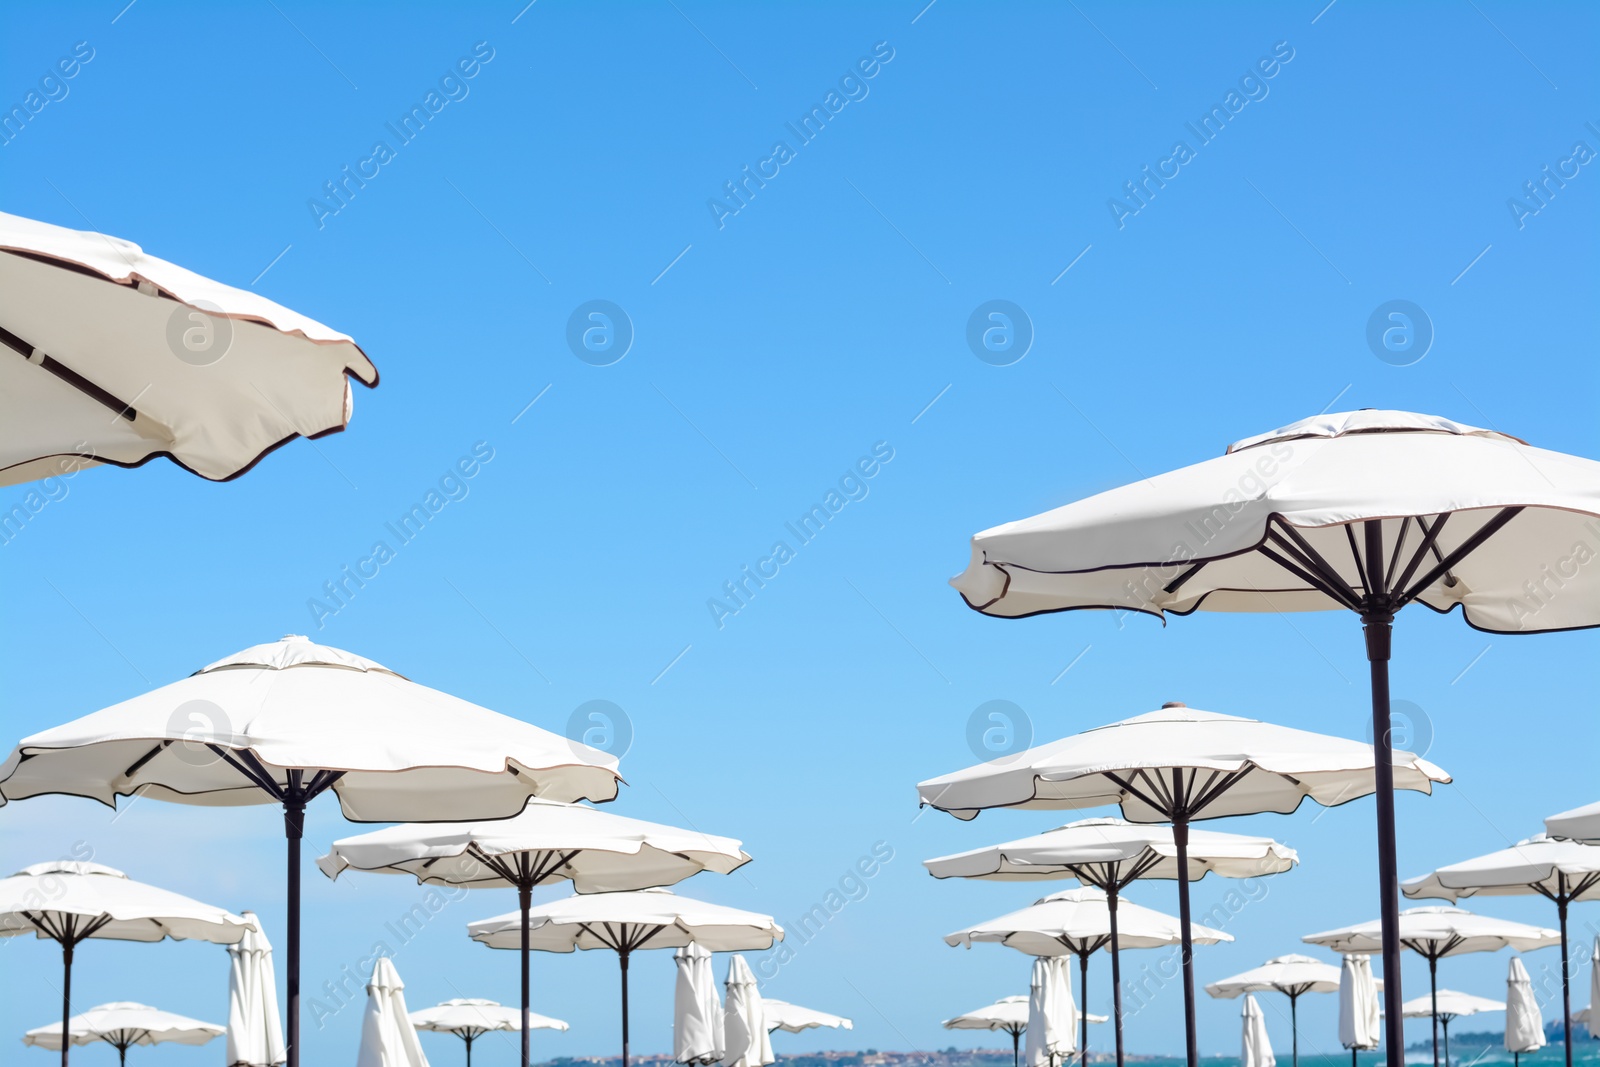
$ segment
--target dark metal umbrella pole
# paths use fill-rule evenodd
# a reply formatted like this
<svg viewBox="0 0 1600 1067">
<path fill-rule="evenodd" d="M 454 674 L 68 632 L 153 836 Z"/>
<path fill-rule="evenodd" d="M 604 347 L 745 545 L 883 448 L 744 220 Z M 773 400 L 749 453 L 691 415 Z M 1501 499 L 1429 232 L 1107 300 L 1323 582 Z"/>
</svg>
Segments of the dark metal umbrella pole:
<svg viewBox="0 0 1600 1067">
<path fill-rule="evenodd" d="M 1020 1067 L 1020 1045 L 1021 1031 L 1013 1029 L 1011 1033 L 1013 1040 L 1013 1067 Z"/>
<path fill-rule="evenodd" d="M 1189 825 L 1185 818 L 1173 822 L 1175 849 L 1180 878 L 1178 879 L 1182 974 L 1186 1016 L 1185 1021 L 1186 1054 L 1189 1067 L 1197 1067 L 1199 1059 L 1196 1022 L 1189 881 L 1187 877 Z M 1174 774 L 1175 783 L 1180 775 Z"/>
<path fill-rule="evenodd" d="M 1082 1006 L 1080 1022 L 1080 1062 L 1086 1065 L 1088 1050 L 1088 1005 L 1089 1001 L 1087 992 L 1088 954 L 1084 953 L 1079 956 L 1080 974 L 1080 991 Z"/>
<path fill-rule="evenodd" d="M 619 956 L 621 980 L 621 999 L 622 1067 L 628 1067 L 629 1061 L 629 1012 L 628 989 L 628 971 L 631 952 L 627 949 L 619 950 Z"/>
<path fill-rule="evenodd" d="M 1291 1012 L 1292 1044 L 1292 1061 L 1293 1067 L 1298 1067 L 1298 1040 L 1297 1017 L 1297 1003 L 1300 993 L 1292 992 L 1288 994 L 1290 1002 Z"/>
<path fill-rule="evenodd" d="M 1433 1059 L 1434 1067 L 1439 1067 L 1440 1057 L 1439 1033 L 1440 1021 L 1437 997 L 1437 957 L 1429 955 L 1430 981 L 1430 1014 L 1432 1026 Z M 1446 1063 L 1448 1060 L 1448 1051 L 1446 1043 Z"/>
<path fill-rule="evenodd" d="M 67 1067 L 70 1043 L 69 1032 L 72 963 L 75 946 L 71 940 L 62 941 L 64 966 L 63 998 L 61 1064 Z"/>
</svg>

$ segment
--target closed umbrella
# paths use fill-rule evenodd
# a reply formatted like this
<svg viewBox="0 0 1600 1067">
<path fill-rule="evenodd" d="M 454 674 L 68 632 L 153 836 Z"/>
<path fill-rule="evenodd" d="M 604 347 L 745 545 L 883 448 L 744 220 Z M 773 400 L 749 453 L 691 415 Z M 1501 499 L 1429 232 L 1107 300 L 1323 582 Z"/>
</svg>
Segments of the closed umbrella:
<svg viewBox="0 0 1600 1067">
<path fill-rule="evenodd" d="M 1507 1010 L 1504 1003 L 1453 990 L 1435 990 L 1430 997 L 1413 999 L 1404 1004 L 1404 1016 L 1410 1018 L 1430 1017 L 1443 1028 L 1443 1054 L 1445 1067 L 1449 1066 L 1448 1026 L 1456 1017 Z"/>
<path fill-rule="evenodd" d="M 355 1067 L 428 1067 L 428 1062 L 408 1013 L 403 992 L 404 986 L 390 958 L 384 955 L 377 960 L 367 986 L 368 998 L 363 1018 L 361 1039 Z"/>
<path fill-rule="evenodd" d="M 722 1063 L 723 1067 L 764 1067 L 775 1062 L 770 1037 L 770 1028 L 765 1019 L 764 1003 L 753 972 L 742 955 L 734 954 L 729 961 L 726 985 L 725 1032 L 726 1048 Z"/>
<path fill-rule="evenodd" d="M 149 942 L 194 939 L 227 945 L 240 941 L 253 927 L 252 921 L 183 896 L 129 879 L 124 873 L 104 865 L 75 861 L 57 861 L 31 865 L 0 882 L 0 938 L 34 933 L 38 939 L 50 938 L 61 945 L 63 958 L 62 1023 L 54 1033 L 71 1032 L 71 981 L 76 947 L 88 938 Z M 68 1063 L 70 1044 L 49 1046 L 60 1049 L 63 1067 Z"/>
<path fill-rule="evenodd" d="M 306 803 L 327 790 L 337 794 L 344 816 L 354 821 L 436 821 L 510 817 L 531 798 L 611 800 L 617 792 L 617 759 L 597 750 L 414 682 L 371 660 L 294 635 L 222 659 L 177 682 L 23 740 L 0 768 L 0 799 L 14 800 L 57 792 L 89 797 L 110 805 L 133 793 L 169 801 L 210 806 L 275 803 L 283 807 L 287 853 L 287 930 L 284 944 L 287 1005 L 287 1063 L 299 1067 L 300 853 Z"/>
<path fill-rule="evenodd" d="M 1600 801 L 1549 817 L 1545 821 L 1547 833 L 1553 837 L 1577 840 L 1593 844 L 1600 844 Z"/>
<path fill-rule="evenodd" d="M 1591 1038 L 1600 1038 L 1600 1028 L 1595 1024 L 1600 1023 L 1600 1016 L 1595 1015 L 1600 1009 L 1600 934 L 1597 934 L 1591 953 L 1591 995 L 1590 1004 L 1583 1022 L 1589 1030 Z"/>
<path fill-rule="evenodd" d="M 1030 997 L 1025 995 L 1003 997 L 993 1004 L 943 1021 L 942 1026 L 947 1029 L 987 1030 L 1005 1032 L 1013 1038 L 1013 1067 L 1020 1067 L 1020 1038 L 1027 1028 Z M 1083 1012 L 1090 1023 L 1103 1023 L 1109 1021 L 1109 1017 Z"/>
<path fill-rule="evenodd" d="M 1035 958 L 1032 967 L 1026 1036 L 1026 1061 L 1029 1067 L 1056 1067 L 1080 1047 L 1074 1035 L 1077 1028 L 1077 1009 L 1072 997 L 1070 968 L 1063 956 L 1042 956 Z"/>
<path fill-rule="evenodd" d="M 1402 945 L 1427 959 L 1430 973 L 1430 988 L 1437 995 L 1443 995 L 1437 988 L 1437 962 L 1444 957 L 1484 951 L 1498 951 L 1508 947 L 1525 951 L 1559 944 L 1559 935 L 1556 931 L 1474 914 L 1463 909 L 1447 907 L 1417 907 L 1400 912 L 1397 928 Z M 1385 928 L 1380 920 L 1305 936 L 1304 941 L 1340 952 L 1359 952 L 1372 953 L 1381 951 Z M 1437 1022 L 1441 1011 L 1424 1013 L 1434 1015 L 1434 1060 L 1438 1067 L 1439 1047 Z M 1386 981 L 1392 981 L 1394 976 L 1386 974 Z"/>
<path fill-rule="evenodd" d="M 1183 616 L 1198 610 L 1234 612 L 1350 610 L 1360 615 L 1366 639 L 1376 759 L 1376 838 L 1381 917 L 1391 928 L 1383 952 L 1390 1012 L 1387 1052 L 1389 1067 L 1403 1067 L 1400 946 L 1395 930 L 1399 906 L 1394 825 L 1389 670 L 1394 615 L 1414 602 L 1444 613 L 1458 606 L 1469 625 L 1491 632 L 1543 632 L 1600 625 L 1600 569 L 1574 564 L 1574 544 L 1586 553 L 1600 509 L 1600 463 L 1533 447 L 1512 436 L 1411 412 L 1370 410 L 1319 415 L 1236 443 L 1221 457 L 1143 480 L 972 537 L 970 564 L 953 582 L 970 608 L 1006 618 L 1091 607 Z"/>
<path fill-rule="evenodd" d="M 945 936 L 946 944 L 970 947 L 974 942 L 996 942 L 1036 957 L 1075 955 L 1079 960 L 1081 985 L 1087 1005 L 1087 961 L 1092 952 L 1109 949 L 1113 917 L 1107 892 L 1088 887 L 1057 893 L 1037 901 L 1034 905 Z M 1118 909 L 1118 928 L 1121 947 L 1134 949 L 1183 944 L 1183 924 L 1171 916 L 1124 901 Z M 1233 940 L 1231 935 L 1196 924 L 1190 924 L 1191 943 L 1210 944 Z M 1088 1045 L 1086 1025 L 1081 1036 L 1080 1047 Z"/>
<path fill-rule="evenodd" d="M 1352 1067 L 1356 1066 L 1357 1050 L 1370 1050 L 1379 1047 L 1381 1034 L 1378 992 L 1379 983 L 1372 975 L 1370 954 L 1348 953 L 1343 956 L 1340 978 L 1339 1003 L 1339 1036 L 1341 1045 L 1351 1051 Z"/>
<path fill-rule="evenodd" d="M 1158 710 L 1042 745 L 1004 760 L 983 764 L 918 784 L 921 801 L 965 819 L 992 807 L 1067 809 L 1119 804 L 1125 817 L 1136 822 L 1171 822 L 1177 868 L 1186 870 L 1191 820 L 1266 812 L 1291 813 L 1308 797 L 1330 807 L 1373 792 L 1375 752 L 1372 745 L 1169 703 Z M 1426 792 L 1449 777 L 1441 769 L 1410 753 L 1395 752 L 1390 755 L 1395 786 Z M 1198 1067 L 1199 1054 L 1195 1019 L 1192 944 L 1184 942 L 1182 964 L 1188 1067 Z M 1179 918 L 1185 928 L 1190 922 L 1189 881 L 1178 881 Z"/>
<path fill-rule="evenodd" d="M 519 1009 L 501 1005 L 493 1000 L 474 998 L 459 998 L 445 1001 L 438 1005 L 410 1013 L 411 1024 L 416 1030 L 452 1034 L 464 1040 L 467 1067 L 471 1067 L 472 1043 L 486 1033 L 523 1030 L 525 1021 L 532 1028 L 565 1031 L 569 1028 L 566 1022 L 535 1013 L 524 1013 Z"/>
<path fill-rule="evenodd" d="M 227 947 L 230 957 L 227 1045 L 227 1067 L 273 1067 L 284 1062 L 286 1057 L 270 944 L 254 912 L 245 911 L 240 914 L 253 924 L 240 943 Z"/>
<path fill-rule="evenodd" d="M 82 1046 L 101 1041 L 117 1049 L 120 1064 L 125 1064 L 128 1047 L 172 1043 L 194 1046 L 202 1045 L 225 1032 L 223 1027 L 131 1002 L 117 1002 L 99 1006 L 65 1021 L 70 1045 Z M 23 1039 L 24 1044 L 52 1050 L 62 1049 L 62 1025 L 55 1023 L 26 1032 Z"/>
<path fill-rule="evenodd" d="M 1340 969 L 1316 959 L 1302 955 L 1287 955 L 1269 960 L 1262 966 L 1206 986 L 1207 993 L 1214 997 L 1230 999 L 1260 991 L 1272 991 L 1286 994 L 1290 1001 L 1293 1050 L 1292 1063 L 1298 1067 L 1297 1003 L 1300 996 L 1310 992 L 1331 993 L 1339 990 L 1341 981 Z"/>
<path fill-rule="evenodd" d="M 477 888 L 516 888 L 522 913 L 527 914 L 534 887 L 568 880 L 578 892 L 628 891 L 672 884 L 706 869 L 727 874 L 750 860 L 735 840 L 619 816 L 581 804 L 569 804 L 535 798 L 515 817 L 472 823 L 429 823 L 394 826 L 337 841 L 317 865 L 332 879 L 347 869 L 412 875 L 423 884 Z M 521 1006 L 530 1011 L 529 947 L 521 947 Z M 530 1063 L 529 1027 L 522 1029 L 522 1067 Z"/>
<path fill-rule="evenodd" d="M 678 949 L 675 954 L 677 969 L 674 1003 L 674 1058 L 676 1062 L 701 1065 L 719 1062 L 723 1057 L 726 1047 L 723 1011 L 712 969 L 712 954 L 697 944 L 691 943 Z"/>
<path fill-rule="evenodd" d="M 1275 1067 L 1276 1058 L 1271 1047 L 1263 1014 L 1254 996 L 1246 994 L 1242 1009 L 1242 1036 L 1241 1067 Z"/>
<path fill-rule="evenodd" d="M 1118 918 L 1120 892 L 1137 879 L 1178 879 L 1179 871 L 1174 829 L 1168 826 L 1132 823 L 1116 817 L 1080 820 L 1036 836 L 926 861 L 924 866 L 937 878 L 959 877 L 1005 881 L 1025 881 L 1071 877 L 1105 892 L 1109 911 L 1115 1041 L 1118 1067 L 1124 1063 Z M 1213 871 L 1224 877 L 1247 878 L 1287 871 L 1299 860 L 1295 851 L 1269 838 L 1190 829 L 1187 844 L 1187 879 L 1196 880 Z"/>
<path fill-rule="evenodd" d="M 799 1033 L 809 1029 L 826 1028 L 852 1030 L 854 1025 L 851 1019 L 800 1006 L 784 1001 L 763 997 L 762 1001 L 764 1021 L 768 1031 L 781 1030 L 791 1033 Z"/>
<path fill-rule="evenodd" d="M 765 950 L 785 935 L 773 917 L 695 900 L 659 888 L 632 892 L 577 894 L 534 907 L 526 916 L 514 913 L 468 924 L 469 936 L 493 949 L 518 949 L 525 941 L 533 950 L 566 953 L 578 950 L 606 949 L 618 953 L 621 976 L 622 1065 L 627 1067 L 629 1054 L 628 969 L 631 954 L 637 950 L 678 948 L 694 942 L 711 951 Z"/>
<path fill-rule="evenodd" d="M 1514 1053 L 1514 1062 L 1519 1061 L 1521 1053 L 1537 1051 L 1546 1044 L 1542 1014 L 1532 987 L 1532 981 L 1520 957 L 1513 957 L 1510 962 L 1507 982 L 1506 1021 L 1504 1040 L 1506 1050 Z M 1570 1029 L 1567 1036 L 1570 1042 Z"/>
<path fill-rule="evenodd" d="M 250 291 L 223 285 L 148 254 L 129 241 L 0 213 L 0 485 L 21 483 L 101 463 L 133 468 L 161 455 L 207 480 L 227 480 L 245 472 L 267 453 L 298 436 L 313 438 L 344 429 L 351 415 L 350 379 L 376 387 L 378 371 L 349 337 Z"/>
<path fill-rule="evenodd" d="M 1429 875 L 1402 884 L 1406 897 L 1456 899 L 1475 896 L 1541 895 L 1556 905 L 1560 937 L 1564 1038 L 1567 1067 L 1572 1067 L 1570 976 L 1568 962 L 1568 905 L 1580 901 L 1600 901 L 1600 844 L 1590 844 L 1538 834 L 1504 850 L 1440 868 Z"/>
</svg>

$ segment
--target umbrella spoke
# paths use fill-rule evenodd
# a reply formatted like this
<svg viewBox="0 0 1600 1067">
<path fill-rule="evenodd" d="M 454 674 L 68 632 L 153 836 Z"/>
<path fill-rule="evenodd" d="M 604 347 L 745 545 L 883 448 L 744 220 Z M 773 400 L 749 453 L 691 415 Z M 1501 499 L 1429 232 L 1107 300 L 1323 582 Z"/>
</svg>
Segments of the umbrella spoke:
<svg viewBox="0 0 1600 1067">
<path fill-rule="evenodd" d="M 1342 599 L 1350 603 L 1358 600 L 1354 591 L 1327 559 L 1313 547 L 1305 537 L 1294 526 L 1275 517 L 1274 527 L 1289 537 L 1300 552 L 1302 564 L 1316 571 L 1321 576 L 1328 587 L 1339 590 Z M 1295 549 L 1273 530 L 1269 530 L 1268 538 L 1293 555 Z"/>
<path fill-rule="evenodd" d="M 1442 559 L 1412 586 L 1399 596 L 1397 606 L 1402 606 L 1414 599 L 1442 576 L 1446 574 L 1525 509 L 1521 506 L 1504 508 L 1475 533 Z"/>
<path fill-rule="evenodd" d="M 259 769 L 259 763 L 253 760 L 254 767 L 248 766 L 227 749 L 214 743 L 208 743 L 207 747 L 222 760 L 237 770 L 259 788 L 281 801 L 285 799 L 284 792 L 269 775 Z"/>
<path fill-rule="evenodd" d="M 1359 610 L 1359 605 L 1353 598 L 1353 594 L 1340 586 L 1330 584 L 1322 578 L 1313 575 L 1303 568 L 1287 560 L 1264 545 L 1257 550 L 1263 555 L 1311 587 L 1324 593 L 1353 610 Z"/>
</svg>

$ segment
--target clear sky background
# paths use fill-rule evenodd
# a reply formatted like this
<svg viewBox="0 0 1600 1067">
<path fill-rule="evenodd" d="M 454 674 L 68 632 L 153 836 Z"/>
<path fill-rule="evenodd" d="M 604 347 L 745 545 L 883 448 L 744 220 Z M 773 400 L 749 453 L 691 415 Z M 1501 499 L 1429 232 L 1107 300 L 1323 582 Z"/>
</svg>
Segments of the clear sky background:
<svg viewBox="0 0 1600 1067">
<path fill-rule="evenodd" d="M 969 824 L 916 808 L 915 781 L 975 762 L 968 722 L 986 701 L 1013 701 L 1042 741 L 1173 701 L 1346 736 L 1366 736 L 1367 686 L 1358 621 L 1345 614 L 1156 620 L 1087 612 L 1006 623 L 971 613 L 947 586 L 974 531 L 1218 453 L 1231 441 L 1328 409 L 1403 407 L 1506 430 L 1545 447 L 1596 457 L 1596 164 L 1585 163 L 1541 204 L 1507 205 L 1581 143 L 1600 153 L 1595 12 L 1578 4 L 1305 2 L 1236 6 L 936 3 L 760 5 L 660 2 L 318 6 L 285 0 L 110 3 L 7 6 L 0 16 L 0 105 L 16 105 L 81 41 L 94 55 L 0 151 L 5 211 L 120 236 L 206 275 L 255 290 L 354 335 L 383 373 L 343 435 L 289 445 L 235 484 L 209 485 L 169 464 L 82 473 L 1 550 L 5 743 L 175 679 L 238 649 L 294 631 L 375 659 L 421 681 L 561 732 L 586 701 L 614 702 L 631 736 L 617 811 L 739 837 L 757 860 L 737 875 L 696 877 L 682 891 L 795 921 L 880 841 L 894 858 L 764 985 L 768 994 L 855 1018 L 854 1034 L 777 1035 L 780 1050 L 1002 1044 L 939 1029 L 938 1020 L 1027 988 L 1028 959 L 997 945 L 952 951 L 939 935 L 1025 904 L 1051 887 L 934 883 L 920 860 L 1057 826 L 1070 816 L 995 811 Z M 1433 797 L 1399 796 L 1402 877 L 1506 845 L 1597 794 L 1594 634 L 1494 637 L 1417 608 L 1398 620 L 1394 695 L 1415 705 L 1416 744 L 1457 777 Z M 262 917 L 282 944 L 283 848 L 279 811 L 36 799 L 0 811 L 0 862 L 9 870 L 84 848 L 132 876 Z M 354 875 L 330 884 L 306 862 L 306 1063 L 342 1063 L 357 1047 L 361 1003 L 317 1020 L 310 999 L 386 940 L 415 1007 L 462 995 L 516 1001 L 515 957 L 468 942 L 465 923 L 514 908 L 512 892 L 473 892 L 401 945 L 386 928 L 423 895 L 403 878 Z M 1304 860 L 1230 920 L 1236 944 L 1197 950 L 1201 983 L 1297 950 L 1301 934 L 1376 916 L 1371 799 L 1213 826 L 1278 836 Z M 227 957 L 212 945 L 92 943 L 79 952 L 75 1005 L 130 999 L 225 1022 Z M 571 1021 L 570 1033 L 536 1037 L 537 1056 L 611 1053 L 618 1047 L 615 958 L 536 957 L 536 1009 Z M 336 614 L 308 605 L 480 441 L 494 458 Z M 720 628 L 709 604 L 874 449 L 893 449 L 865 489 Z M 60 954 L 52 943 L 6 943 L 0 1037 L 6 1062 L 46 1061 L 10 1042 L 57 1017 Z M 670 1052 L 671 954 L 648 953 L 634 964 L 634 1049 Z M 597 298 L 623 308 L 635 336 L 621 361 L 596 367 L 567 344 L 568 318 Z M 1023 309 L 1034 339 L 1010 366 L 979 360 L 965 338 L 974 309 L 997 298 Z M 1368 318 L 1391 299 L 1420 306 L 1434 334 L 1426 356 L 1381 359 L 1367 343 Z M 1172 983 L 1127 1024 L 1131 1051 L 1181 1050 L 1180 992 Z M 387 130 L 481 42 L 489 58 L 408 144 Z M 1442 983 L 1486 996 L 1504 994 L 1506 953 L 1448 961 Z M 1239 1004 L 1202 999 L 1199 1038 L 1206 1054 L 1237 1050 Z M 780 140 L 791 155 L 743 205 L 707 206 Z M 341 205 L 309 203 L 382 140 L 393 156 Z M 1107 205 L 1182 141 L 1193 155 L 1143 204 Z M 1302 1007 L 1304 1048 L 1336 1050 L 1336 996 Z M 309 815 L 307 852 L 355 831 L 326 799 Z M 1554 909 L 1540 900 L 1488 900 L 1478 910 L 1553 926 Z M 787 128 L 833 92 L 847 101 L 808 144 Z M 1233 93 L 1245 102 L 1209 144 L 1187 128 Z M 1137 903 L 1175 910 L 1171 883 L 1132 889 Z M 1105 1010 L 1110 971 L 1096 958 L 1087 1001 Z M 216 1062 L 218 1046 L 161 1053 L 173 1065 Z M 1287 1045 L 1286 1004 L 1265 997 L 1275 1041 Z M 514 1042 L 486 1041 L 480 1063 L 514 1063 Z M 1231 887 L 1210 877 L 1194 890 L 1202 912 Z M 427 1037 L 431 1055 L 455 1063 L 454 1039 Z M 1556 969 L 1549 949 L 1527 958 L 1536 980 Z M 1426 989 L 1426 968 L 1409 959 L 1407 992 Z M 873 78 L 840 82 L 877 49 Z M 1278 49 L 1272 78 L 1240 82 Z M 1573 913 L 1590 940 L 1600 905 Z M 1160 954 L 1128 953 L 1131 979 Z"/>
</svg>

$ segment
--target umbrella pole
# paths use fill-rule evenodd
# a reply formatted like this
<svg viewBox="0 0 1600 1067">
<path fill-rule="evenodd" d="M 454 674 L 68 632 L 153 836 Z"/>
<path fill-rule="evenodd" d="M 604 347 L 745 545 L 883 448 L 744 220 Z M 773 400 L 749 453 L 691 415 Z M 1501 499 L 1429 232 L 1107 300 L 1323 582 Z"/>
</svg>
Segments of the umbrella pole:
<svg viewBox="0 0 1600 1067">
<path fill-rule="evenodd" d="M 1110 924 L 1110 941 L 1113 987 L 1113 1005 L 1117 1067 L 1124 1067 L 1122 1003 L 1122 995 L 1120 974 L 1118 919 L 1118 890 L 1108 889 L 1107 896 Z"/>
<path fill-rule="evenodd" d="M 1189 881 L 1187 877 L 1189 827 L 1187 817 L 1183 815 L 1174 820 L 1173 826 L 1178 872 L 1179 905 L 1181 936 L 1181 953 L 1185 1015 L 1186 1056 L 1188 1067 L 1199 1067 L 1199 1060 L 1195 1012 L 1193 962 Z"/>
<path fill-rule="evenodd" d="M 1297 1018 L 1297 1004 L 1298 994 L 1290 994 L 1292 1038 L 1292 1061 L 1293 1067 L 1298 1067 L 1298 1041 Z"/>
<path fill-rule="evenodd" d="M 1013 1067 L 1020 1067 L 1020 1061 L 1019 1054 L 1021 1031 L 1012 1030 L 1013 1044 Z"/>
<path fill-rule="evenodd" d="M 1088 1030 L 1088 997 L 1087 992 L 1088 952 L 1080 954 L 1080 992 L 1082 1007 L 1080 1025 L 1080 1062 L 1087 1066 L 1088 1044 L 1087 1038 Z"/>
<path fill-rule="evenodd" d="M 64 976 L 62 1010 L 62 1036 L 61 1059 L 62 1067 L 67 1067 L 70 1046 L 69 1035 L 71 977 L 75 943 L 69 930 L 67 938 L 61 942 L 63 948 Z"/>
<path fill-rule="evenodd" d="M 1375 762 L 1375 788 L 1385 1010 L 1386 1054 L 1388 1067 L 1404 1067 L 1403 1003 L 1398 920 L 1399 893 L 1397 872 L 1389 676 L 1393 615 L 1385 604 L 1373 606 L 1361 614 L 1369 662 Z M 1365 527 L 1368 568 L 1382 569 L 1381 524 L 1369 522 Z"/>
<path fill-rule="evenodd" d="M 530 933 L 528 928 L 531 903 L 531 882 L 518 885 L 519 906 L 521 917 L 521 956 L 520 961 L 521 979 L 521 1067 L 530 1067 Z M 468 1038 L 468 1067 L 470 1067 L 471 1039 Z"/>
<path fill-rule="evenodd" d="M 1448 1031 L 1449 1019 L 1445 1018 L 1443 1021 L 1444 1045 L 1444 1055 L 1445 1065 L 1449 1064 Z"/>
<path fill-rule="evenodd" d="M 626 949 L 620 949 L 619 955 L 621 978 L 622 1040 L 622 1067 L 628 1067 L 629 1061 L 629 1016 L 628 993 L 628 969 L 630 952 Z"/>
<path fill-rule="evenodd" d="M 286 967 L 287 1067 L 300 1067 L 300 943 L 301 889 L 299 876 L 305 805 L 304 798 L 292 793 L 284 797 L 283 802 L 287 848 L 287 922 Z"/>
<path fill-rule="evenodd" d="M 1570 996 L 1568 949 L 1568 899 L 1565 893 L 1565 874 L 1558 872 L 1558 887 L 1562 892 L 1557 901 L 1560 937 L 1563 1002 L 1563 1031 L 1566 1067 L 1572 1067 L 1571 1007 Z M 1591 1009 L 1591 1014 L 1600 1013 L 1600 1004 Z"/>
<path fill-rule="evenodd" d="M 1437 1002 L 1437 956 L 1429 956 L 1432 1034 L 1433 1040 L 1433 1057 L 1434 1067 L 1439 1067 L 1439 1018 Z M 1446 1051 L 1446 1061 L 1448 1056 Z"/>
<path fill-rule="evenodd" d="M 471 1060 L 473 1036 L 465 1036 L 466 1060 L 466 1067 L 471 1067 Z M 526 1017 L 524 1021 L 526 1022 Z"/>
</svg>

